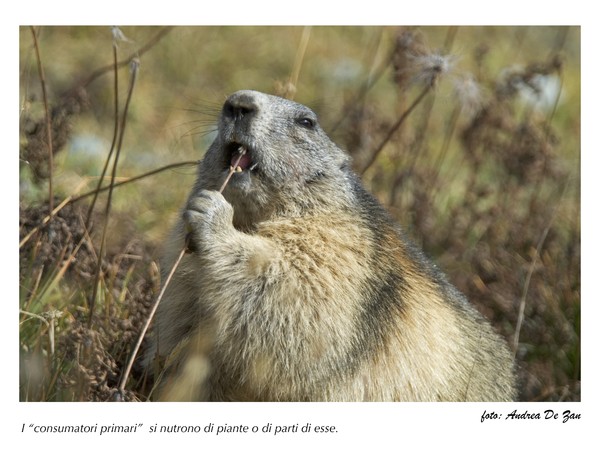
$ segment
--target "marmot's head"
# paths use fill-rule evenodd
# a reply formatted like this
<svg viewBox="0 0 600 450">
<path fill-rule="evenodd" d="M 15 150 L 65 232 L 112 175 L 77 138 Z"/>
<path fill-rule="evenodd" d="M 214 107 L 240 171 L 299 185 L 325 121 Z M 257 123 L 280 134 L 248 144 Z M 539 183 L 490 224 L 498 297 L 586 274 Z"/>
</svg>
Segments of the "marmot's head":
<svg viewBox="0 0 600 450">
<path fill-rule="evenodd" d="M 224 103 L 218 125 L 218 135 L 206 154 L 201 166 L 197 189 L 219 189 L 229 172 L 239 157 L 239 149 L 243 148 L 245 152 L 224 192 L 224 197 L 235 207 L 234 223 L 239 226 L 250 227 L 263 220 L 278 214 L 306 213 L 307 208 L 319 207 L 325 198 L 332 195 L 331 187 L 344 190 L 341 186 L 349 165 L 349 157 L 332 142 L 321 128 L 314 112 L 305 106 L 282 98 L 248 90 L 233 93 Z"/>
</svg>

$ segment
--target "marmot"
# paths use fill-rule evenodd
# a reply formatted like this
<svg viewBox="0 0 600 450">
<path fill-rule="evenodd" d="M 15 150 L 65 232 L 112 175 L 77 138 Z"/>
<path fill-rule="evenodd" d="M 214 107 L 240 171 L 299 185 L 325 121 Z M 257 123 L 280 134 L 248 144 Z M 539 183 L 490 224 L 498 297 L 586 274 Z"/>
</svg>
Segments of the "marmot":
<svg viewBox="0 0 600 450">
<path fill-rule="evenodd" d="M 328 138 L 311 109 L 292 101 L 246 89 L 232 94 L 224 103 L 218 125 L 218 134 L 200 165 L 197 180 L 168 245 L 162 268 L 168 273 L 190 233 L 194 251 L 185 255 L 173 278 L 158 309 L 153 338 L 144 363 L 151 367 L 159 355 L 170 359 L 167 381 L 163 381 L 163 400 L 340 401 L 514 401 L 516 394 L 513 358 L 505 342 L 423 253 L 410 243 L 382 206 L 367 192 L 351 168 L 350 157 Z M 221 194 L 217 192 L 237 159 L 239 167 Z"/>
</svg>

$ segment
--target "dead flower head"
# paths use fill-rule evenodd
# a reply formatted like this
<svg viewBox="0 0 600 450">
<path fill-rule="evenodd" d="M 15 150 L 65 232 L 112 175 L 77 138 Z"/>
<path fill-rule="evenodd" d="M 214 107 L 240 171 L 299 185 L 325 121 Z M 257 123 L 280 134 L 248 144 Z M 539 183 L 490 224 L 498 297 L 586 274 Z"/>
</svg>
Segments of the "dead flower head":
<svg viewBox="0 0 600 450">
<path fill-rule="evenodd" d="M 486 101 L 482 87 L 472 74 L 466 73 L 453 78 L 453 82 L 454 94 L 456 97 L 464 114 L 471 118 L 479 112 L 483 108 Z"/>
<path fill-rule="evenodd" d="M 455 58 L 450 55 L 444 55 L 437 53 L 429 53 L 431 54 L 419 55 L 413 58 L 414 69 L 413 82 L 430 86 L 434 86 L 440 77 L 441 76 L 450 72 L 454 65 Z"/>
<path fill-rule="evenodd" d="M 392 61 L 394 69 L 394 81 L 402 88 L 408 87 L 415 84 L 423 84 L 427 86 L 432 86 L 436 84 L 439 77 L 449 72 L 453 67 L 455 58 L 449 55 L 445 55 L 440 52 L 430 51 L 423 41 L 422 35 L 418 31 L 410 30 L 402 30 L 398 35 L 396 39 L 396 44 Z"/>
</svg>

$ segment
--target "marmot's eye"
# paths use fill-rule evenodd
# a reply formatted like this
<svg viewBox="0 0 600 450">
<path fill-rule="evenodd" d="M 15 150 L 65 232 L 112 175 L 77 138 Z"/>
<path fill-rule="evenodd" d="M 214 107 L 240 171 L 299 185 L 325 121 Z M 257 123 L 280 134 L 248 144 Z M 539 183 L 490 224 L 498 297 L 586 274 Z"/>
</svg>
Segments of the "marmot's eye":
<svg viewBox="0 0 600 450">
<path fill-rule="evenodd" d="M 301 117 L 297 119 L 296 118 L 296 123 L 301 126 L 308 129 L 312 129 L 316 126 L 316 121 L 310 118 L 306 117 Z"/>
</svg>

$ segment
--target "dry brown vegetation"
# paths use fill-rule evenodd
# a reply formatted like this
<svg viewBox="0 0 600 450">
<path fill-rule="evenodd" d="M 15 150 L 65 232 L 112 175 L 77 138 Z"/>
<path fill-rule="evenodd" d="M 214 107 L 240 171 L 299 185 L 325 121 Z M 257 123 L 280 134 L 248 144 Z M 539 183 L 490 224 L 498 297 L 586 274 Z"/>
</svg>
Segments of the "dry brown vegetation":
<svg viewBox="0 0 600 450">
<path fill-rule="evenodd" d="M 222 99 L 237 89 L 250 88 L 292 97 L 315 108 L 332 139 L 349 151 L 367 186 L 508 341 L 518 362 L 522 401 L 580 401 L 580 243 L 579 28 L 560 27 L 480 28 L 366 28 L 354 27 L 294 28 L 209 27 L 197 28 L 132 28 L 112 31 L 108 28 L 23 28 L 21 32 L 20 265 L 20 397 L 22 401 L 147 399 L 151 383 L 135 366 L 124 390 L 119 392 L 120 379 L 160 285 L 157 267 L 160 243 L 194 180 L 193 164 L 208 145 Z M 93 195 L 80 197 L 96 188 L 111 149 L 111 165 L 119 155 L 114 184 L 174 163 L 165 170 L 102 192 L 91 209 Z M 107 187 L 113 170 L 110 163 L 102 180 Z"/>
</svg>

